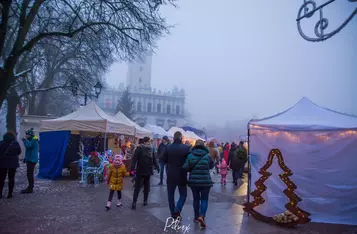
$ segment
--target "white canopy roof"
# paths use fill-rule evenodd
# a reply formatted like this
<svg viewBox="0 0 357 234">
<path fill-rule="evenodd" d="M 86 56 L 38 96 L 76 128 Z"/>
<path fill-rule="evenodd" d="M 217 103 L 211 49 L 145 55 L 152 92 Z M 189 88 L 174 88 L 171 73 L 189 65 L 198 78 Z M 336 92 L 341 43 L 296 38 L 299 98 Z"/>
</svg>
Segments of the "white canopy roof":
<svg viewBox="0 0 357 234">
<path fill-rule="evenodd" d="M 118 133 L 128 135 L 134 135 L 136 129 L 131 125 L 117 119 L 107 114 L 102 110 L 93 102 L 91 102 L 86 106 L 81 108 L 74 112 L 70 114 L 56 119 L 46 120 L 42 120 L 40 123 L 40 132 L 57 131 L 63 131 L 67 130 L 72 131 L 82 131 L 99 132 Z"/>
<path fill-rule="evenodd" d="M 181 128 L 176 127 L 172 127 L 167 131 L 169 136 L 172 137 L 173 137 L 174 133 L 178 131 L 182 133 L 183 137 L 187 137 L 186 138 L 188 137 L 186 132 Z"/>
<path fill-rule="evenodd" d="M 252 120 L 249 122 L 250 128 L 259 127 L 273 128 L 279 130 L 328 130 L 357 129 L 357 117 L 341 113 L 325 108 L 319 106 L 315 104 L 305 97 L 292 107 L 285 111 L 276 115 L 258 120 Z"/>
<path fill-rule="evenodd" d="M 198 140 L 202 140 L 205 141 L 194 133 L 195 132 L 190 131 L 186 131 L 187 137 L 191 138 L 189 139 Z"/>
<path fill-rule="evenodd" d="M 139 138 L 148 137 L 152 137 L 153 132 L 146 129 L 138 125 L 138 124 L 131 120 L 127 117 L 121 112 L 119 111 L 118 113 L 114 115 L 115 119 L 117 119 L 117 120 L 125 123 L 129 125 L 134 127 L 135 129 L 135 136 Z"/>
<path fill-rule="evenodd" d="M 162 138 L 164 136 L 169 136 L 169 135 L 162 127 L 154 125 L 148 124 L 147 123 L 144 127 L 144 128 L 149 130 L 153 132 L 154 136 L 154 137 L 158 138 Z"/>
</svg>

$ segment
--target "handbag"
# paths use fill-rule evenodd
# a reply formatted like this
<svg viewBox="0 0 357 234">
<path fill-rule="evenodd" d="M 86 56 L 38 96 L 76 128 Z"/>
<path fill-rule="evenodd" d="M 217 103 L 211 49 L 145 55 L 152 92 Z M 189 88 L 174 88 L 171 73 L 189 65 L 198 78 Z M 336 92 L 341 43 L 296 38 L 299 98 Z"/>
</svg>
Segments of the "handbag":
<svg viewBox="0 0 357 234">
<path fill-rule="evenodd" d="M 189 172 L 191 173 L 196 166 L 201 160 L 203 157 L 206 157 L 204 156 L 202 157 L 198 160 L 196 162 L 193 167 L 190 167 L 188 171 Z"/>
</svg>

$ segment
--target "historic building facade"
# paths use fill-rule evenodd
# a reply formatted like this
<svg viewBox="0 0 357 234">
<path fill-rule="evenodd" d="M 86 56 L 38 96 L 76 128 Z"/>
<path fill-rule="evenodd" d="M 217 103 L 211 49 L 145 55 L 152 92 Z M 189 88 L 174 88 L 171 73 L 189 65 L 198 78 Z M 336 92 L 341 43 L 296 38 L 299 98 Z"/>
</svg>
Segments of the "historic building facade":
<svg viewBox="0 0 357 234">
<path fill-rule="evenodd" d="M 185 93 L 183 89 L 179 90 L 176 86 L 171 91 L 167 92 L 156 91 L 156 89 L 152 89 L 151 84 L 151 66 L 152 56 L 144 56 L 129 64 L 127 78 L 127 85 L 130 91 L 134 105 L 136 121 L 139 125 L 143 126 L 146 124 L 153 124 L 168 129 L 174 126 L 180 126 L 184 124 L 185 120 Z M 103 90 L 97 102 L 100 107 L 106 112 L 115 113 L 116 107 L 125 89 L 125 84 L 120 84 L 119 88 L 108 88 Z"/>
</svg>

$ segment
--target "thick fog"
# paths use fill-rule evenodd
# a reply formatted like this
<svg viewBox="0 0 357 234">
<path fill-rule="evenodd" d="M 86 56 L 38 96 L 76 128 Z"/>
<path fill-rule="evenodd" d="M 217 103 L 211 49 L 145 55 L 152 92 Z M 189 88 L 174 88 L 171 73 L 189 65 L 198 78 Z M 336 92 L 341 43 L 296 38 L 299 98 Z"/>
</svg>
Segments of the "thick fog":
<svg viewBox="0 0 357 234">
<path fill-rule="evenodd" d="M 187 109 L 195 122 L 203 124 L 222 123 L 255 117 L 266 117 L 289 108 L 305 96 L 322 106 L 342 112 L 357 115 L 357 30 L 357 19 L 353 20 L 348 26 L 333 38 L 321 43 L 313 43 L 306 41 L 299 35 L 296 24 L 297 13 L 303 1 L 296 0 L 254 1 L 232 0 L 219 1 L 207 0 L 179 0 L 178 8 L 166 7 L 161 12 L 174 27 L 169 35 L 158 41 L 156 53 L 153 58 L 152 79 L 152 88 L 170 91 L 175 85 L 186 90 Z M 345 20 L 356 6 L 346 1 L 338 1 L 325 9 L 324 13 L 330 22 L 329 30 L 333 30 Z M 112 66 L 111 71 L 107 76 L 107 82 L 115 87 L 126 80 L 127 64 L 118 63 Z M 318 13 L 313 18 L 305 20 L 304 29 L 312 35 L 314 26 L 318 18 Z M 318 5 L 326 1 L 320 0 Z"/>
</svg>

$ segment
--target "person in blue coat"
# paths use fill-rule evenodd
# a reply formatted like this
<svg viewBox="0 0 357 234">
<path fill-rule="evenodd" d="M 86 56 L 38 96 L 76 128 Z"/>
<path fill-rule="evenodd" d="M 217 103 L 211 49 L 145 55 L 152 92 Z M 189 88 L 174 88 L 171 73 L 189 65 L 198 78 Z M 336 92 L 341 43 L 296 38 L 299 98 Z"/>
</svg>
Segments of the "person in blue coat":
<svg viewBox="0 0 357 234">
<path fill-rule="evenodd" d="M 33 192 L 34 182 L 34 171 L 35 167 L 38 162 L 39 145 L 38 140 L 34 133 L 33 128 L 29 129 L 31 130 L 26 131 L 26 136 L 22 140 L 24 144 L 26 150 L 25 153 L 24 163 L 26 163 L 27 168 L 27 172 L 28 186 L 27 188 L 21 191 L 21 193 L 26 194 L 31 193 Z"/>
<path fill-rule="evenodd" d="M 205 218 L 208 206 L 208 201 L 210 189 L 214 185 L 210 175 L 210 169 L 214 168 L 214 163 L 210 156 L 209 151 L 204 145 L 204 142 L 201 140 L 197 140 L 195 145 L 192 149 L 191 152 L 187 158 L 183 167 L 186 170 L 190 173 L 189 175 L 188 186 L 191 188 L 193 196 L 193 205 L 195 218 L 194 219 L 194 223 L 200 223 L 201 227 L 204 228 L 206 227 Z"/>
<path fill-rule="evenodd" d="M 169 206 L 172 218 L 177 219 L 181 217 L 181 212 L 185 203 L 187 196 L 187 172 L 182 168 L 190 151 L 189 146 L 182 143 L 183 138 L 181 132 L 178 131 L 174 133 L 174 142 L 166 147 L 163 158 L 163 162 L 167 165 L 167 186 L 168 198 Z M 180 197 L 175 207 L 175 191 L 178 187 Z"/>
</svg>

